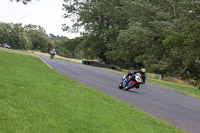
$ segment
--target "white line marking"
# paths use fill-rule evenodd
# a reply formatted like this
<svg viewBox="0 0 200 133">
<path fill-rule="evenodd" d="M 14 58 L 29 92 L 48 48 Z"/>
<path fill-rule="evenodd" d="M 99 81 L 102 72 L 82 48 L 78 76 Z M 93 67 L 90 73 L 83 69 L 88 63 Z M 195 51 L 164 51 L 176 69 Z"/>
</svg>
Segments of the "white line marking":
<svg viewBox="0 0 200 133">
<path fill-rule="evenodd" d="M 40 58 L 42 57 L 39 57 L 40 59 L 41 60 L 50 68 L 52 69 L 53 68 L 42 59 Z"/>
</svg>

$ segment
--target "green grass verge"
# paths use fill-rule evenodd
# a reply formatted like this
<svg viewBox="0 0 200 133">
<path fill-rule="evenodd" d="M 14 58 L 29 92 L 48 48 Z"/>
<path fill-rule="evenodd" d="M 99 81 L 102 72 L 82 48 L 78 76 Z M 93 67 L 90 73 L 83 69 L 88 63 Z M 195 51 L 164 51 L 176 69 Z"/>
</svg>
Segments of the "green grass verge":
<svg viewBox="0 0 200 133">
<path fill-rule="evenodd" d="M 142 112 L 137 110 L 133 107 L 122 102 L 118 101 L 113 98 L 87 86 L 79 83 L 56 72 L 48 67 L 37 58 L 33 57 L 0 50 L 0 78 L 1 82 L 0 87 L 0 132 L 13 133 L 24 132 L 39 133 L 37 132 L 46 133 L 65 133 L 70 132 L 79 133 L 77 132 L 86 133 L 101 133 L 105 132 L 107 133 L 112 132 L 119 133 L 123 132 L 138 133 L 159 133 L 163 132 L 172 133 L 181 133 L 182 131 L 172 126 L 154 118 Z"/>
<path fill-rule="evenodd" d="M 148 78 L 147 81 L 154 84 L 167 88 L 183 93 L 189 95 L 200 99 L 200 90 L 195 87 L 184 85 L 179 84 L 165 81 L 161 80 L 154 79 Z"/>
</svg>

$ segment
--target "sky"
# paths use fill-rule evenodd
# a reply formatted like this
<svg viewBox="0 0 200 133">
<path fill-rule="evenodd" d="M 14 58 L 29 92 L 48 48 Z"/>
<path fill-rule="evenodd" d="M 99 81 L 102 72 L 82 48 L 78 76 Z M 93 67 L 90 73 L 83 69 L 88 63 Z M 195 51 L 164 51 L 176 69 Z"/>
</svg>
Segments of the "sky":
<svg viewBox="0 0 200 133">
<path fill-rule="evenodd" d="M 62 4 L 64 4 L 64 0 L 33 0 L 27 4 L 25 5 L 21 2 L 16 2 L 16 0 L 11 1 L 9 0 L 0 0 L 0 22 L 11 23 L 9 22 L 16 23 L 21 23 L 24 25 L 23 26 L 28 24 L 39 25 L 45 30 L 47 34 L 53 33 L 52 34 L 61 36 L 65 36 L 71 39 L 79 36 L 79 34 L 72 33 L 66 32 L 68 31 L 63 32 L 61 28 L 64 23 L 69 26 L 73 25 L 71 21 L 67 19 L 62 17 L 66 12 L 61 8 L 63 8 Z"/>
</svg>

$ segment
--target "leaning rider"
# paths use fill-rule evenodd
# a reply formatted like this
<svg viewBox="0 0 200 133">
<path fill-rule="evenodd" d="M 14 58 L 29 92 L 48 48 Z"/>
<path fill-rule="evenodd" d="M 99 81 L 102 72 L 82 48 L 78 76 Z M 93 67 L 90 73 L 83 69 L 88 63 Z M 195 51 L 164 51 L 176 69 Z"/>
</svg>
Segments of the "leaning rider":
<svg viewBox="0 0 200 133">
<path fill-rule="evenodd" d="M 143 69 L 133 71 L 127 74 L 123 79 L 125 79 L 130 76 L 133 77 L 135 77 L 133 76 L 137 73 L 140 73 L 142 77 L 143 81 L 143 85 L 144 84 L 146 79 L 146 74 L 145 76 L 146 69 L 145 68 L 141 68 Z M 128 85 L 128 80 L 124 85 L 126 87 L 127 83 Z M 136 86 L 136 88 L 139 88 L 139 86 Z"/>
</svg>

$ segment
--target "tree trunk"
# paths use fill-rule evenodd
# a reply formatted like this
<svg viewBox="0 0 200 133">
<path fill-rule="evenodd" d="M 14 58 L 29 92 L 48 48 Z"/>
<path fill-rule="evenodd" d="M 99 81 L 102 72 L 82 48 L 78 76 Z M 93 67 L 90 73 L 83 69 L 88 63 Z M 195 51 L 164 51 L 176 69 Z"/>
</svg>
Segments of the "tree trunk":
<svg viewBox="0 0 200 133">
<path fill-rule="evenodd" d="M 178 78 L 181 74 L 182 75 L 183 72 L 188 68 L 188 64 L 176 75 L 174 76 Z"/>
</svg>

